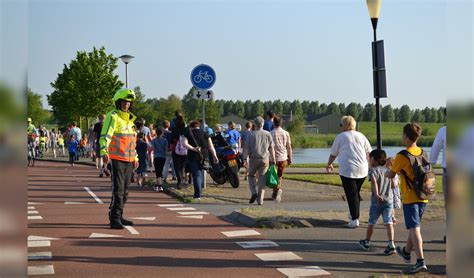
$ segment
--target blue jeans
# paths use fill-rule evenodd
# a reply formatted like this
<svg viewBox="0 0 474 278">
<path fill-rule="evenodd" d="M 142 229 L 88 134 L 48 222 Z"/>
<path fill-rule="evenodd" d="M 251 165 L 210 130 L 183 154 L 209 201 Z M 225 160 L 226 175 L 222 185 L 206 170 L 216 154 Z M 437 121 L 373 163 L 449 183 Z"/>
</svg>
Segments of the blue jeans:
<svg viewBox="0 0 474 278">
<path fill-rule="evenodd" d="M 203 169 L 199 161 L 193 160 L 189 160 L 188 162 L 188 166 L 193 178 L 194 194 L 194 198 L 200 198 L 201 196 L 201 192 L 204 180 L 203 171 Z"/>
</svg>

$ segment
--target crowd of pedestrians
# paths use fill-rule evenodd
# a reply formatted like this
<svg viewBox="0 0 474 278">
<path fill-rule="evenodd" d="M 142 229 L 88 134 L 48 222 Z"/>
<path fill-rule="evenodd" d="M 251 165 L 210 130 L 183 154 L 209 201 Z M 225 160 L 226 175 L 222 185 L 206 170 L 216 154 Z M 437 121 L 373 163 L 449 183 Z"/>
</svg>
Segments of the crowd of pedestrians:
<svg viewBox="0 0 474 278">
<path fill-rule="evenodd" d="M 259 116 L 245 124 L 245 128 L 239 131 L 234 122 L 228 122 L 225 131 L 219 124 L 214 131 L 199 119 L 194 119 L 188 122 L 180 111 L 176 111 L 173 119 L 165 120 L 157 126 L 147 125 L 144 119 L 137 119 L 129 109 L 136 98 L 133 90 L 121 89 L 114 96 L 115 107 L 110 113 L 98 115 L 98 121 L 89 128 L 89 136 L 83 133 L 74 121 L 63 133 L 54 129 L 48 130 L 43 126 L 35 127 L 29 118 L 27 129 L 29 142 L 35 145 L 39 157 L 51 149 L 54 157 L 65 156 L 65 147 L 69 154 L 69 161 L 72 166 L 81 156 L 94 158 L 100 177 L 112 175 L 112 198 L 109 210 L 110 228 L 123 229 L 123 225 L 134 225 L 123 217 L 123 211 L 128 195 L 128 186 L 135 181 L 142 186 L 150 171 L 154 171 L 156 182 L 153 187 L 154 191 L 162 192 L 164 183 L 169 184 L 168 177 L 170 172 L 178 190 L 192 183 L 194 188 L 194 198 L 200 200 L 205 179 L 206 163 L 217 164 L 219 160 L 212 138 L 216 137 L 225 142 L 239 160 L 239 165 L 246 169 L 244 179 L 249 181 L 250 198 L 249 203 L 263 204 L 267 182 L 267 171 L 272 164 L 277 169 L 278 183 L 272 190 L 272 199 L 281 203 L 283 188 L 283 170 L 292 163 L 292 151 L 290 134 L 284 130 L 282 118 L 268 110 L 265 119 Z M 341 133 L 337 135 L 332 145 L 326 168 L 327 172 L 334 172 L 334 162 L 338 159 L 338 171 L 349 209 L 348 227 L 357 228 L 360 224 L 360 190 L 368 177 L 372 194 L 366 236 L 358 242 L 364 250 L 369 250 L 375 226 L 380 216 L 387 231 L 387 246 L 383 254 L 388 255 L 396 253 L 406 262 L 411 262 L 411 252 L 415 254 L 417 261 L 409 271 L 413 273 L 427 269 L 424 259 L 421 225 L 422 218 L 428 202 L 429 192 L 417 186 L 425 186 L 430 173 L 419 173 L 413 161 L 424 161 L 423 166 L 436 163 L 439 153 L 443 152 L 443 191 L 447 203 L 446 138 L 446 127 L 438 131 L 429 160 L 417 143 L 421 135 L 421 127 L 415 123 L 406 124 L 403 129 L 402 142 L 407 147 L 393 158 L 389 158 L 383 149 L 372 150 L 370 142 L 357 128 L 357 123 L 352 116 L 343 116 L 340 123 Z M 402 208 L 408 233 L 406 246 L 402 247 L 395 245 L 394 225 L 396 225 L 396 210 Z"/>
</svg>

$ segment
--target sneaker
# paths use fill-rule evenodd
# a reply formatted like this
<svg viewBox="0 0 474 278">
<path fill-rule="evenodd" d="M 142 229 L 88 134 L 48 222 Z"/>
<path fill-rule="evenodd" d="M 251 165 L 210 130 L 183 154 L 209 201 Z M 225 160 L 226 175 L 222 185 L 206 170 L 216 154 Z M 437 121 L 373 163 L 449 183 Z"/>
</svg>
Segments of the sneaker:
<svg viewBox="0 0 474 278">
<path fill-rule="evenodd" d="M 384 251 L 383 253 L 386 255 L 391 255 L 396 253 L 396 249 L 395 246 L 392 246 L 388 245 Z"/>
<path fill-rule="evenodd" d="M 153 186 L 153 190 L 156 191 L 160 190 L 159 189 L 158 186 Z"/>
<path fill-rule="evenodd" d="M 278 189 L 275 200 L 278 204 L 279 203 L 281 202 L 282 190 L 283 189 Z"/>
<path fill-rule="evenodd" d="M 427 271 L 428 269 L 424 260 L 420 261 L 416 261 L 418 262 L 408 271 L 412 274 L 419 273 L 417 272 L 423 271 Z"/>
<path fill-rule="evenodd" d="M 109 176 L 111 175 L 109 170 L 107 169 L 105 169 L 104 172 L 107 177 L 111 177 Z"/>
<path fill-rule="evenodd" d="M 101 178 L 105 175 L 102 173 L 98 176 Z"/>
<path fill-rule="evenodd" d="M 159 186 L 158 188 L 158 192 L 163 192 L 164 190 L 162 186 Z"/>
<path fill-rule="evenodd" d="M 405 249 L 405 247 L 402 248 L 398 246 L 396 248 L 396 253 L 403 259 L 405 263 L 410 263 L 411 261 L 411 256 L 410 254 L 406 254 Z"/>
<path fill-rule="evenodd" d="M 359 226 L 359 222 L 357 218 L 356 220 L 354 220 L 348 221 L 350 222 L 346 225 L 350 228 L 355 228 Z"/>
<path fill-rule="evenodd" d="M 359 244 L 364 250 L 369 250 L 370 246 L 370 241 L 363 239 L 365 240 L 361 240 L 360 239 Z"/>
<path fill-rule="evenodd" d="M 250 199 L 249 202 L 249 204 L 251 204 L 255 202 L 258 197 L 258 195 L 257 194 L 253 194 Z"/>
</svg>

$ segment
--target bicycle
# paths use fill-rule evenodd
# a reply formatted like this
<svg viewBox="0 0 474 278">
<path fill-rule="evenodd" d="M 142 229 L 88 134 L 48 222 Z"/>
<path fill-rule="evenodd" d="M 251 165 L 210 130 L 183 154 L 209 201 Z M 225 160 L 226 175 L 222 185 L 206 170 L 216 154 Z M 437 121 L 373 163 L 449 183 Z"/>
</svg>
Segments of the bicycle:
<svg viewBox="0 0 474 278">
<path fill-rule="evenodd" d="M 210 74 L 209 76 L 207 71 L 204 72 L 200 71 L 199 70 L 199 74 L 194 76 L 194 78 L 193 78 L 196 83 L 200 83 L 203 80 L 207 82 L 207 83 L 211 83 L 213 82 L 213 78 Z"/>
</svg>

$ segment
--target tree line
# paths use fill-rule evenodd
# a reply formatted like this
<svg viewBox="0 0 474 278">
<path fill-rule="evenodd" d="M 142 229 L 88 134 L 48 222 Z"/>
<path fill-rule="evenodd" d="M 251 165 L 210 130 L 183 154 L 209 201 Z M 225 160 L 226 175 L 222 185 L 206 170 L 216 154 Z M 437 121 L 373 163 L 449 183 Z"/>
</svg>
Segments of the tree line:
<svg viewBox="0 0 474 278">
<path fill-rule="evenodd" d="M 79 121 L 83 118 L 94 119 L 99 114 L 107 112 L 113 107 L 112 98 L 115 91 L 124 86 L 116 72 L 118 58 L 111 54 L 107 54 L 104 47 L 98 49 L 94 47 L 91 52 L 78 51 L 75 58 L 67 66 L 65 63 L 63 70 L 51 84 L 53 91 L 46 99 L 52 108 L 54 122 L 60 126 L 64 126 L 73 121 Z M 268 109 L 279 115 L 292 115 L 294 120 L 301 123 L 307 122 L 315 115 L 326 113 L 333 113 L 351 115 L 359 121 L 375 121 L 375 104 L 368 103 L 363 106 L 358 103 L 322 103 L 318 101 L 282 100 L 271 100 L 267 101 L 257 100 L 228 100 L 219 99 L 206 102 L 206 121 L 211 127 L 218 123 L 221 117 L 233 114 L 244 119 L 252 119 L 258 116 L 263 116 Z M 150 123 L 159 123 L 163 120 L 172 118 L 176 109 L 184 112 L 186 120 L 201 118 L 201 100 L 194 100 L 193 94 L 197 88 L 192 87 L 182 98 L 179 94 L 171 94 L 167 97 L 155 98 L 148 98 L 138 85 L 134 89 L 137 95 L 133 110 L 138 117 L 143 118 Z M 398 108 L 387 105 L 382 107 L 381 113 L 382 121 L 387 122 L 444 122 L 443 107 L 436 108 L 412 109 L 406 104 Z M 46 117 L 39 95 L 29 90 L 28 95 L 28 115 L 38 123 Z"/>
</svg>

